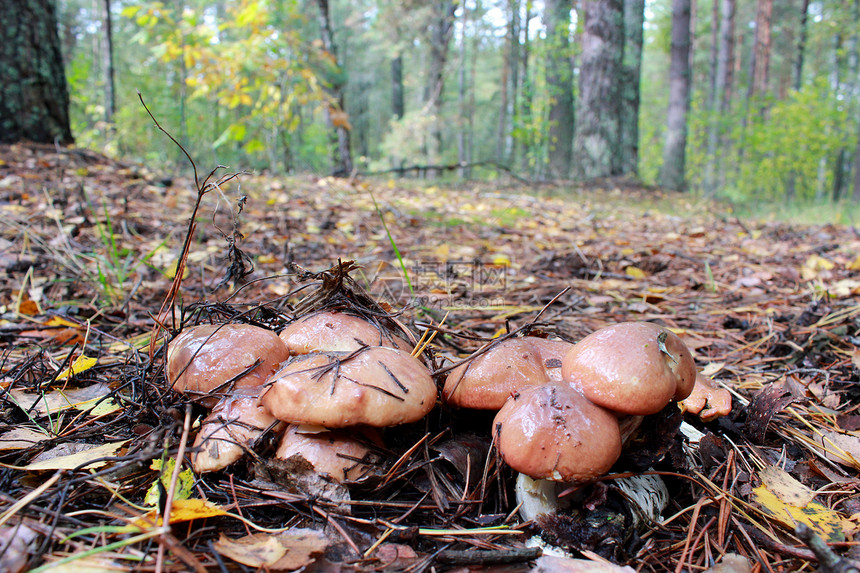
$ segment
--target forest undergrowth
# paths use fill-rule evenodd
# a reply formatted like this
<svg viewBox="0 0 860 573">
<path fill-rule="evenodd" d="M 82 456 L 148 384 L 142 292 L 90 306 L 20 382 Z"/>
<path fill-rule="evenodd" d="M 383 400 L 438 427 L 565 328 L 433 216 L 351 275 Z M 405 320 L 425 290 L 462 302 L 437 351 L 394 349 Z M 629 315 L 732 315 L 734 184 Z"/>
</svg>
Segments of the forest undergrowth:
<svg viewBox="0 0 860 573">
<path fill-rule="evenodd" d="M 436 184 L 407 179 L 287 178 L 217 171 L 229 180 L 207 188 L 194 221 L 195 185 L 188 177 L 171 178 L 149 167 L 123 164 L 84 150 L 16 144 L 0 148 L 0 408 L 0 563 L 12 570 L 240 571 L 261 567 L 323 571 L 428 570 L 544 571 L 571 570 L 544 560 L 524 542 L 542 529 L 544 537 L 591 561 L 594 572 L 611 562 L 643 571 L 705 571 L 728 554 L 737 554 L 754 571 L 847 571 L 860 521 L 860 415 L 857 411 L 860 374 L 860 231 L 849 226 L 792 224 L 739 219 L 723 206 L 612 180 L 586 187 L 528 186 L 512 181 Z M 491 448 L 491 417 L 437 406 L 425 420 L 386 431 L 386 447 L 374 475 L 350 484 L 335 501 L 317 486 L 282 488 L 266 469 L 263 442 L 243 461 L 223 471 L 194 476 L 185 462 L 203 408 L 170 389 L 164 374 L 164 344 L 183 327 L 202 322 L 248 322 L 279 331 L 293 318 L 300 300 L 341 261 L 357 262 L 350 279 L 417 336 L 436 334 L 424 354 L 440 385 L 447 367 L 499 336 L 525 326 L 575 342 L 604 325 L 630 320 L 655 322 L 678 334 L 692 351 L 698 370 L 733 395 L 732 414 L 706 422 L 687 412 L 682 418 L 693 431 L 640 443 L 617 463 L 610 477 L 587 488 L 583 508 L 554 524 L 521 523 L 514 510 L 513 475 Z M 612 476 L 645 472 L 661 475 L 671 495 L 659 518 L 634 527 L 620 508 Z M 171 526 L 160 528 L 158 518 L 168 512 Z M 661 414 L 682 421 L 680 411 Z"/>
</svg>

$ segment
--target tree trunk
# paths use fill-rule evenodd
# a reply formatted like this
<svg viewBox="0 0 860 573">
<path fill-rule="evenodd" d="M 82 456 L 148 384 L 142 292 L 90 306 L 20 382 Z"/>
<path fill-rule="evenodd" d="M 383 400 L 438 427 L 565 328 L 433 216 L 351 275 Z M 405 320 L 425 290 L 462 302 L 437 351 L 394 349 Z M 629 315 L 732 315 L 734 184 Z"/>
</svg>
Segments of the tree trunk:
<svg viewBox="0 0 860 573">
<path fill-rule="evenodd" d="M 516 107 L 519 60 L 519 0 L 508 0 L 506 4 L 509 12 L 508 17 L 504 53 L 503 57 L 500 100 L 500 112 L 497 130 L 496 153 L 498 161 L 503 164 L 509 164 L 512 159 L 512 124 Z"/>
<path fill-rule="evenodd" d="M 351 150 L 349 118 L 345 110 L 345 88 L 346 80 L 333 35 L 328 0 L 316 0 L 319 10 L 319 21 L 323 47 L 330 56 L 333 63 L 328 79 L 329 85 L 328 89 L 331 100 L 327 110 L 327 121 L 335 136 L 336 142 L 333 154 L 333 164 L 332 175 L 337 176 L 347 176 L 351 173 L 353 168 Z"/>
<path fill-rule="evenodd" d="M 808 16 L 809 0 L 803 0 L 800 24 L 799 37 L 797 47 L 797 56 L 795 61 L 794 74 L 794 90 L 800 91 L 802 84 L 802 78 L 806 44 L 808 32 Z"/>
<path fill-rule="evenodd" d="M 645 0 L 624 0 L 624 27 L 625 31 L 623 59 L 623 74 L 621 112 L 621 150 L 622 154 L 621 173 L 638 176 L 638 160 L 640 80 L 642 57 L 644 16 Z"/>
<path fill-rule="evenodd" d="M 716 191 L 717 184 L 716 177 L 720 164 L 718 149 L 718 142 L 720 138 L 722 119 L 728 108 L 728 94 L 727 87 L 731 66 L 731 58 L 735 4 L 735 0 L 722 0 L 719 21 L 719 42 L 716 61 L 716 68 L 713 74 L 714 82 L 709 99 L 711 103 L 710 111 L 712 116 L 708 128 L 707 154 L 708 158 L 705 179 L 705 189 L 707 193 L 712 194 Z"/>
<path fill-rule="evenodd" d="M 569 29 L 571 18 L 571 6 L 568 0 L 547 0 L 545 4 L 544 20 L 546 27 L 546 37 L 548 45 L 546 67 L 546 82 L 550 99 L 548 135 L 548 166 L 550 178 L 566 178 L 570 175 L 574 127 L 574 117 L 572 75 L 569 41 Z"/>
<path fill-rule="evenodd" d="M 444 86 L 444 70 L 447 60 L 456 9 L 458 5 L 457 0 L 439 0 L 435 5 L 436 14 L 432 26 L 428 80 L 425 90 L 425 107 L 433 115 L 428 141 L 428 163 L 434 163 L 439 160 L 442 147 L 442 97 Z M 435 171 L 428 171 L 428 177 L 436 177 Z"/>
<path fill-rule="evenodd" d="M 509 0 L 511 7 L 511 13 L 512 17 L 510 22 L 511 52 L 510 63 L 511 67 L 509 77 L 510 82 L 507 115 L 509 119 L 505 140 L 505 154 L 509 165 L 513 166 L 516 160 L 515 140 L 513 134 L 517 117 L 520 82 L 520 53 L 521 49 L 520 38 L 520 0 Z"/>
<path fill-rule="evenodd" d="M 711 42 L 709 52 L 709 78 L 707 98 L 707 108 L 709 112 L 713 112 L 716 107 L 716 102 L 718 101 L 716 87 L 717 79 L 716 81 L 718 63 L 719 45 L 719 35 L 721 18 L 720 15 L 720 0 L 713 0 L 711 19 Z"/>
<path fill-rule="evenodd" d="M 667 189 L 680 191 L 685 189 L 685 166 L 687 123 L 687 113 L 689 105 L 690 85 L 689 53 L 690 49 L 690 0 L 673 0 L 672 34 L 670 78 L 670 97 L 667 118 L 667 130 L 662 164 L 659 176 L 660 184 Z"/>
<path fill-rule="evenodd" d="M 392 110 L 393 116 L 397 119 L 401 119 L 405 113 L 403 80 L 403 63 L 402 54 L 398 53 L 391 61 L 392 91 Z"/>
<path fill-rule="evenodd" d="M 767 93 L 772 41 L 771 42 L 773 0 L 759 0 L 757 10 L 755 44 L 755 55 L 752 82 L 752 94 L 762 96 Z"/>
<path fill-rule="evenodd" d="M 530 24 L 532 16 L 532 0 L 527 0 L 524 5 L 525 10 L 524 19 L 521 25 L 522 31 L 522 45 L 520 55 L 520 65 L 521 69 L 519 94 L 519 111 L 518 120 L 520 125 L 531 126 L 532 101 L 533 95 L 531 79 L 529 75 L 531 50 L 530 37 Z M 533 146 L 533 141 L 530 128 L 523 131 L 530 135 L 522 140 L 524 148 L 521 153 L 524 165 L 528 165 Z M 516 156 L 516 147 L 517 141 L 515 137 L 514 142 L 514 151 Z"/>
<path fill-rule="evenodd" d="M 621 173 L 621 144 L 620 131 L 622 59 L 623 55 L 623 0 L 589 0 L 583 3 L 585 13 L 579 86 L 579 108 L 574 141 L 575 171 L 577 178 L 588 179 L 616 175 Z"/>
<path fill-rule="evenodd" d="M 459 118 L 457 129 L 457 142 L 458 162 L 461 166 L 458 171 L 461 179 L 467 179 L 471 176 L 470 169 L 467 165 L 467 135 L 466 128 L 470 112 L 467 108 L 467 38 L 467 32 L 469 21 L 469 9 L 464 2 L 460 44 L 460 56 L 458 64 L 458 96 Z"/>
<path fill-rule="evenodd" d="M 0 0 L 0 64 L 3 80 L 0 84 L 0 142 L 13 142 L 23 140 L 50 143 L 56 141 L 63 143 L 73 143 L 69 121 L 69 99 L 59 43 L 54 3 L 50 0 Z"/>
<path fill-rule="evenodd" d="M 115 85 L 115 75 L 114 70 L 113 47 L 112 20 L 111 15 L 111 0 L 104 0 L 105 44 L 103 52 L 104 57 L 105 89 L 105 119 L 106 123 L 111 124 L 116 110 Z"/>
</svg>

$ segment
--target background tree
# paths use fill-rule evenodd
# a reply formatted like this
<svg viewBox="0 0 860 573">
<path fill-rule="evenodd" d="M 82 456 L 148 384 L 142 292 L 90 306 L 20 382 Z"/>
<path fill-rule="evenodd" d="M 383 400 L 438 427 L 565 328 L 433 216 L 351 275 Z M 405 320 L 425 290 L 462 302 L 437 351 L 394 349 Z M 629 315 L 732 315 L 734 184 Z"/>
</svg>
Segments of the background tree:
<svg viewBox="0 0 860 573">
<path fill-rule="evenodd" d="M 685 171 L 687 132 L 687 113 L 690 95 L 690 0 L 672 0 L 672 30 L 670 86 L 670 96 L 667 117 L 667 127 L 663 157 L 663 162 L 660 172 L 660 184 L 666 188 L 679 191 L 685 189 Z"/>
<path fill-rule="evenodd" d="M 546 0 L 544 15 L 547 47 L 546 68 L 546 81 L 549 100 L 548 127 L 548 171 L 551 178 L 566 178 L 570 175 L 574 129 L 573 72 L 569 42 L 571 15 L 571 3 L 567 0 Z"/>
<path fill-rule="evenodd" d="M 577 178 L 589 179 L 621 174 L 621 146 L 620 131 L 621 89 L 623 46 L 623 0 L 593 0 L 584 2 L 584 25 L 582 37 L 582 52 L 574 149 L 574 161 Z"/>
<path fill-rule="evenodd" d="M 332 173 L 336 176 L 345 176 L 350 174 L 353 170 L 350 132 L 352 128 L 344 105 L 345 99 L 346 73 L 338 56 L 338 49 L 334 39 L 328 0 L 316 0 L 319 11 L 319 20 L 323 47 L 325 51 L 323 55 L 328 61 L 328 71 L 326 81 L 331 100 L 326 109 L 327 122 L 334 133 L 333 160 Z"/>
<path fill-rule="evenodd" d="M 621 172 L 638 176 L 639 147 L 639 124 L 640 86 L 645 0 L 624 0 L 623 12 L 624 24 L 624 42 L 622 66 L 621 135 Z"/>
<path fill-rule="evenodd" d="M 38 142 L 52 142 L 69 143 L 73 142 L 69 119 L 69 100 L 61 53 L 54 5 L 52 0 L 1 0 L 0 5 L 0 69 L 3 80 L 0 84 L 0 142 L 12 142 L 26 139 Z"/>
</svg>

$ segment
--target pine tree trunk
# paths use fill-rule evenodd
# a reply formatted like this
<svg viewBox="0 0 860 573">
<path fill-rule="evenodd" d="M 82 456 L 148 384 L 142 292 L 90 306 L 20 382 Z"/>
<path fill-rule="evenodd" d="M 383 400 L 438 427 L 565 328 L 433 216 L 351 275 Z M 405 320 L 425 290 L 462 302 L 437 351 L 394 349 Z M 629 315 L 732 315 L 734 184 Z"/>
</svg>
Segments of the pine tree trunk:
<svg viewBox="0 0 860 573">
<path fill-rule="evenodd" d="M 808 33 L 808 18 L 809 0 L 803 0 L 800 23 L 799 36 L 797 47 L 797 56 L 795 61 L 794 74 L 794 89 L 798 92 L 801 88 L 806 44 Z"/>
<path fill-rule="evenodd" d="M 716 108 L 717 97 L 716 92 L 716 81 L 718 63 L 720 18 L 720 0 L 713 0 L 711 19 L 711 42 L 709 52 L 709 78 L 707 98 L 707 110 L 712 113 Z"/>
<path fill-rule="evenodd" d="M 708 129 L 708 139 L 707 148 L 708 162 L 706 167 L 705 188 L 707 193 L 712 194 L 716 191 L 717 183 L 716 175 L 720 170 L 720 159 L 718 151 L 718 142 L 720 138 L 722 118 L 728 108 L 727 87 L 731 66 L 731 59 L 735 5 L 735 0 L 721 0 L 721 7 L 719 19 L 719 36 L 716 63 L 716 68 L 713 73 L 714 81 L 710 98 L 712 105 L 711 111 L 712 116 Z"/>
<path fill-rule="evenodd" d="M 428 82 L 425 88 L 425 106 L 433 117 L 430 128 L 427 147 L 428 161 L 433 164 L 439 160 L 442 147 L 442 97 L 444 86 L 444 71 L 447 60 L 457 4 L 456 0 L 440 0 L 434 4 L 436 12 L 431 35 L 430 56 Z M 428 170 L 428 177 L 433 177 L 437 175 L 434 170 Z"/>
<path fill-rule="evenodd" d="M 772 22 L 773 0 L 759 0 L 756 29 L 756 48 L 755 67 L 753 79 L 754 91 L 757 95 L 763 96 L 767 93 L 769 77 L 769 73 L 772 41 Z"/>
<path fill-rule="evenodd" d="M 623 77 L 621 111 L 621 146 L 622 156 L 621 173 L 638 176 L 638 164 L 640 80 L 642 57 L 645 0 L 624 0 L 624 25 L 625 31 L 623 61 Z"/>
<path fill-rule="evenodd" d="M 319 21 L 323 47 L 331 56 L 335 69 L 330 73 L 328 89 L 331 101 L 327 111 L 327 122 L 335 137 L 332 175 L 337 176 L 348 176 L 352 171 L 353 167 L 351 150 L 350 131 L 351 127 L 345 108 L 345 85 L 346 81 L 333 35 L 328 0 L 316 0 L 319 10 Z"/>
<path fill-rule="evenodd" d="M 579 86 L 579 102 L 574 144 L 574 158 L 575 173 L 578 178 L 587 179 L 617 175 L 621 173 L 621 146 L 620 129 L 623 44 L 623 0 L 590 0 L 583 3 L 585 13 Z"/>
<path fill-rule="evenodd" d="M 549 142 L 548 161 L 549 178 L 568 178 L 571 169 L 574 123 L 572 72 L 569 43 L 569 29 L 571 18 L 571 6 L 567 0 L 547 0 L 545 4 L 544 20 L 546 27 L 546 36 L 548 44 L 546 67 L 546 78 L 547 88 L 550 98 L 548 136 Z"/>
<path fill-rule="evenodd" d="M 458 96 L 459 118 L 457 129 L 457 143 L 458 161 L 461 165 L 458 171 L 461 179 L 467 179 L 471 176 L 470 169 L 466 167 L 467 159 L 467 138 L 466 127 L 468 124 L 468 116 L 470 112 L 467 108 L 466 100 L 467 96 L 467 76 L 466 72 L 467 66 L 467 32 L 469 21 L 469 11 L 464 2 L 463 9 L 463 15 L 460 42 L 460 56 L 458 64 Z"/>
<path fill-rule="evenodd" d="M 659 176 L 660 184 L 667 189 L 680 191 L 685 189 L 685 172 L 687 121 L 687 113 L 689 105 L 690 85 L 689 53 L 690 49 L 690 0 L 673 0 L 672 34 L 670 80 L 670 97 L 667 118 L 667 130 L 662 164 Z"/>
<path fill-rule="evenodd" d="M 399 52 L 391 61 L 392 93 L 392 114 L 397 119 L 401 119 L 405 113 L 403 80 L 403 61 L 402 56 Z"/>
<path fill-rule="evenodd" d="M 111 10 L 111 0 L 104 0 L 105 44 L 104 48 L 105 98 L 105 119 L 106 123 L 111 124 L 116 110 L 115 85 L 115 80 L 113 50 L 113 40 Z"/>
<path fill-rule="evenodd" d="M 26 140 L 48 143 L 73 143 L 69 120 L 69 98 L 60 49 L 54 3 L 50 0 L 0 0 L 0 68 L 3 80 L 0 84 L 0 141 L 5 143 Z"/>
<path fill-rule="evenodd" d="M 516 159 L 516 148 L 514 136 L 514 131 L 518 108 L 520 81 L 520 53 L 521 49 L 520 40 L 520 0 L 510 0 L 512 18 L 510 22 L 511 52 L 510 63 L 511 67 L 509 76 L 510 82 L 508 104 L 508 126 L 505 139 L 505 154 L 509 165 L 514 166 Z"/>
</svg>

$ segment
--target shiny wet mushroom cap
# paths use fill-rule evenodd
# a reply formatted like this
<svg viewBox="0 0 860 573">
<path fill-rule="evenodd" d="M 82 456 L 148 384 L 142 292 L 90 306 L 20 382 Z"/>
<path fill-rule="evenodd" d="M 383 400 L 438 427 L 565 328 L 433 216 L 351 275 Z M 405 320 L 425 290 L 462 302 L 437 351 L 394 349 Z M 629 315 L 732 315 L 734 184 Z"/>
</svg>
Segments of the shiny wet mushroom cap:
<svg viewBox="0 0 860 573">
<path fill-rule="evenodd" d="M 582 483 L 591 481 L 605 474 L 617 460 L 621 451 L 621 438 L 618 423 L 614 414 L 592 403 L 567 384 L 547 384 L 524 389 L 512 397 L 497 414 L 493 424 L 497 448 L 505 462 L 513 469 L 532 478 Z"/>
<path fill-rule="evenodd" d="M 434 407 L 436 399 L 436 387 L 427 368 L 408 352 L 386 347 L 369 347 L 350 353 L 315 353 L 296 357 L 270 378 L 261 399 L 262 403 L 278 419 L 292 423 L 314 424 L 332 428 L 362 425 L 382 427 L 418 421 Z"/>
<path fill-rule="evenodd" d="M 387 332 L 384 328 L 360 317 L 342 312 L 321 311 L 300 318 L 289 324 L 279 335 L 286 345 L 292 355 L 306 354 L 316 352 L 342 351 L 347 352 L 356 350 L 363 346 L 387 346 L 411 351 L 412 345 L 402 338 Z"/>
<path fill-rule="evenodd" d="M 574 345 L 560 340 L 551 340 L 534 337 L 522 337 L 504 340 L 477 357 L 456 367 L 448 374 L 442 393 L 443 398 L 448 404 L 466 408 L 499 410 L 513 393 L 525 388 L 561 380 L 562 359 Z"/>
<path fill-rule="evenodd" d="M 576 344 L 563 360 L 562 373 L 565 380 L 594 403 L 619 413 L 637 415 L 646 415 L 658 412 L 673 400 L 683 400 L 692 390 L 696 375 L 695 363 L 688 349 L 677 335 L 653 323 L 641 322 L 627 322 L 608 326 L 592 333 Z"/>
<path fill-rule="evenodd" d="M 294 456 L 298 456 L 310 463 L 318 474 L 340 482 L 357 480 L 372 470 L 373 453 L 366 443 L 381 442 L 378 431 L 372 428 L 354 429 L 347 431 L 332 431 L 316 426 L 290 425 L 281 440 L 276 453 L 277 459 L 288 460 Z M 366 438 L 360 441 L 359 437 Z"/>
<path fill-rule="evenodd" d="M 186 329 L 169 343 L 166 369 L 168 381 L 175 390 L 198 397 L 207 397 L 209 393 L 224 394 L 239 390 L 261 386 L 281 364 L 289 358 L 289 353 L 283 341 L 272 331 L 249 324 L 224 324 L 220 325 L 202 325 Z M 209 398 L 210 405 L 216 401 Z"/>
<path fill-rule="evenodd" d="M 218 402 L 204 421 L 194 443 L 194 452 L 191 457 L 193 469 L 198 473 L 218 471 L 239 460 L 263 433 L 266 429 L 275 427 L 282 424 L 258 403 L 257 395 L 225 396 Z"/>
</svg>

